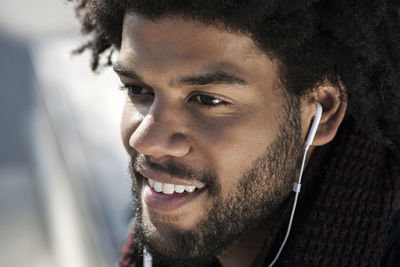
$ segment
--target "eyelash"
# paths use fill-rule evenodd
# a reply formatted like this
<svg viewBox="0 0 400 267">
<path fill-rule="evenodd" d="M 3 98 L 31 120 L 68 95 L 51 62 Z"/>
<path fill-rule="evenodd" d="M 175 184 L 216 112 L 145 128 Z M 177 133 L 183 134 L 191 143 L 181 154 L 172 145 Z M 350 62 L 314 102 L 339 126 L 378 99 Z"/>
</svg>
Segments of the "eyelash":
<svg viewBox="0 0 400 267">
<path fill-rule="evenodd" d="M 122 90 L 126 90 L 129 96 L 135 98 L 133 97 L 138 97 L 140 95 L 149 95 L 154 96 L 154 93 L 148 90 L 148 92 L 144 94 L 143 94 L 139 92 L 135 92 L 134 90 L 140 90 L 145 89 L 144 87 L 132 85 L 120 85 L 120 89 Z"/>
<path fill-rule="evenodd" d="M 221 105 L 226 106 L 231 104 L 225 101 L 207 94 L 196 92 L 191 96 L 190 95 L 189 101 L 204 108 L 215 108 Z M 154 96 L 154 93 L 148 90 L 147 91 L 146 93 L 135 92 L 134 90 L 139 90 L 146 89 L 142 87 L 133 85 L 121 85 L 120 88 L 122 90 L 126 90 L 131 98 L 137 98 L 141 96 Z M 207 100 L 212 102 L 214 104 L 204 104 L 205 99 L 204 98 L 207 98 Z M 201 97 L 203 97 L 203 98 L 202 100 Z"/>
</svg>

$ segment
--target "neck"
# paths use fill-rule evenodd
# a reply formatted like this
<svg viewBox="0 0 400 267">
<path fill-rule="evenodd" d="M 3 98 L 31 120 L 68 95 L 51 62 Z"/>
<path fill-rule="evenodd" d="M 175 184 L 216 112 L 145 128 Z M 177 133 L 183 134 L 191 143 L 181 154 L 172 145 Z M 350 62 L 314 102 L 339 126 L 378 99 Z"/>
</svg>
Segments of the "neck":
<svg viewBox="0 0 400 267">
<path fill-rule="evenodd" d="M 264 242 L 267 238 L 273 232 L 274 228 L 278 222 L 282 217 L 278 214 L 270 217 L 264 221 L 255 228 L 248 232 L 239 240 L 234 243 L 220 254 L 217 258 L 223 267 L 250 267 L 256 258 L 261 248 L 265 246 Z"/>
</svg>

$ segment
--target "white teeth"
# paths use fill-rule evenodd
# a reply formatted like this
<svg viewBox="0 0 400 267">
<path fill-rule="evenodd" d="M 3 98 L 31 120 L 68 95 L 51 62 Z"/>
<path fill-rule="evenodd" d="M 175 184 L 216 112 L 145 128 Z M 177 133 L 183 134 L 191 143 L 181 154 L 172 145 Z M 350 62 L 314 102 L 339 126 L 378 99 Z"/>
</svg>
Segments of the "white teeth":
<svg viewBox="0 0 400 267">
<path fill-rule="evenodd" d="M 163 184 L 159 182 L 156 182 L 155 180 L 154 185 L 154 190 L 157 192 L 161 192 L 163 189 Z"/>
<path fill-rule="evenodd" d="M 154 187 L 154 180 L 150 179 L 148 179 L 149 185 L 152 187 Z"/>
<path fill-rule="evenodd" d="M 205 186 L 191 186 L 175 185 L 166 183 L 162 183 L 155 181 L 151 179 L 148 179 L 148 184 L 157 192 L 162 192 L 165 194 L 173 194 L 174 192 L 178 193 L 182 193 L 185 191 L 191 193 L 195 191 L 197 189 L 195 188 L 201 189 Z"/>
<path fill-rule="evenodd" d="M 175 185 L 175 192 L 179 193 L 183 193 L 185 189 L 185 186 L 179 185 Z"/>
<path fill-rule="evenodd" d="M 185 186 L 185 191 L 189 192 L 190 193 L 194 192 L 196 188 L 196 186 Z"/>
<path fill-rule="evenodd" d="M 170 194 L 174 193 L 175 187 L 174 189 L 174 185 L 166 183 L 163 186 L 163 190 L 161 191 L 165 194 Z"/>
</svg>

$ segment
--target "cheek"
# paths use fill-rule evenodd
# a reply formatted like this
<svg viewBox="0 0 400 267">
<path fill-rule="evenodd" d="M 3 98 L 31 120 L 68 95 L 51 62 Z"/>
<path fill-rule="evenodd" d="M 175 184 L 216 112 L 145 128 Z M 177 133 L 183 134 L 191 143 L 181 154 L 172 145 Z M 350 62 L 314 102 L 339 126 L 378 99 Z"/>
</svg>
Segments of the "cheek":
<svg viewBox="0 0 400 267">
<path fill-rule="evenodd" d="M 242 116 L 234 118 L 225 118 L 218 122 L 209 123 L 197 130 L 199 143 L 198 146 L 202 153 L 208 160 L 208 164 L 219 176 L 222 188 L 227 188 L 247 170 L 251 167 L 252 164 L 257 158 L 265 153 L 268 147 L 273 141 L 277 133 L 278 125 L 277 120 L 271 117 L 259 115 L 253 115 L 251 113 L 247 116 Z"/>
</svg>

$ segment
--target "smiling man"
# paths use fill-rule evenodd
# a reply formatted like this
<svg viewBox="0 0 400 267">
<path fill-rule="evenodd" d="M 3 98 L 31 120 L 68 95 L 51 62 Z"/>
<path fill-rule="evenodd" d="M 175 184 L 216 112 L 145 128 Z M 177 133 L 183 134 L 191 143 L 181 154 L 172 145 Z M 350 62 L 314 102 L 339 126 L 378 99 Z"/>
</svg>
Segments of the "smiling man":
<svg viewBox="0 0 400 267">
<path fill-rule="evenodd" d="M 275 265 L 284 266 L 354 266 L 375 265 L 395 266 L 399 261 L 395 256 L 400 244 L 396 215 L 400 194 L 399 147 L 400 125 L 400 19 L 395 4 L 384 1 L 189 1 L 80 1 L 77 10 L 85 31 L 93 33 L 93 39 L 80 50 L 93 49 L 92 68 L 97 69 L 100 55 L 108 49 L 119 52 L 116 62 L 110 61 L 127 94 L 121 125 L 123 144 L 131 157 L 132 191 L 137 207 L 133 228 L 119 264 L 123 266 L 142 266 L 144 247 L 151 253 L 155 266 L 266 266 L 273 261 L 284 239 L 294 199 L 293 186 L 299 176 L 307 137 L 317 111 L 317 102 L 322 105 L 322 115 L 306 161 L 303 185 L 289 238 Z"/>
</svg>

